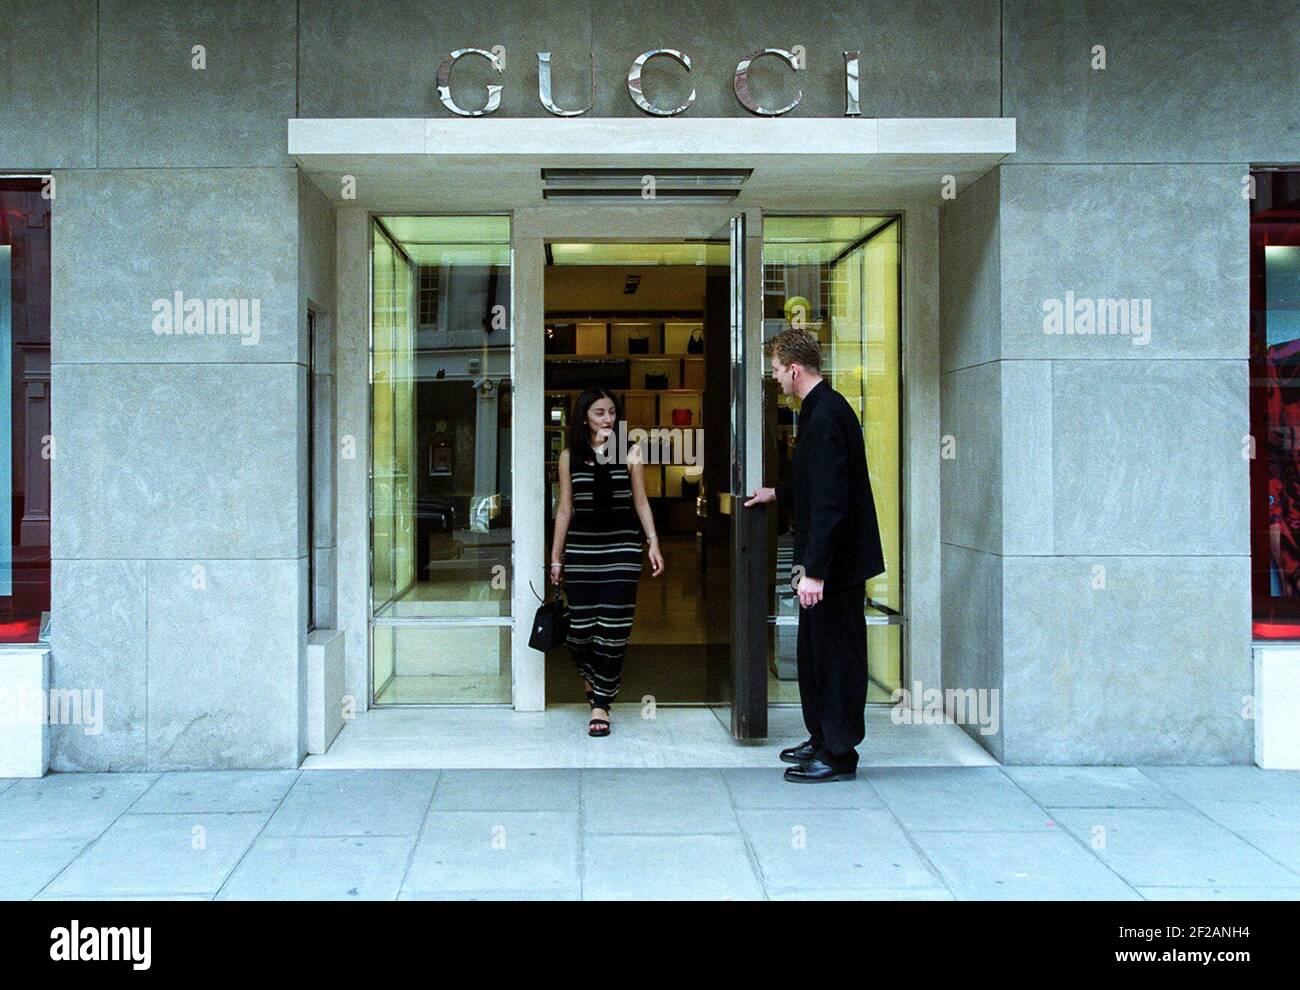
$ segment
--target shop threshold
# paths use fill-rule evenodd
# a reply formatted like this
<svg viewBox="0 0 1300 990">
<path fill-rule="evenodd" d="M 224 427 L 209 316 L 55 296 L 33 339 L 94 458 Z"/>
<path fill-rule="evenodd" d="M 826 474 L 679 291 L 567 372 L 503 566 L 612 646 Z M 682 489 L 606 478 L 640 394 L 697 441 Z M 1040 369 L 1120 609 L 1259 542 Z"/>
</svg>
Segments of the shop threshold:
<svg viewBox="0 0 1300 990">
<path fill-rule="evenodd" d="M 769 709 L 769 739 L 740 743 L 730 737 L 726 707 L 660 707 L 653 718 L 642 717 L 641 704 L 615 704 L 610 737 L 592 738 L 586 735 L 588 712 L 586 705 L 555 705 L 542 712 L 516 712 L 511 709 L 462 707 L 370 710 L 346 725 L 325 754 L 306 757 L 301 769 L 475 769 L 769 767 L 781 770 L 778 751 L 807 737 L 797 707 L 773 706 Z M 872 766 L 997 766 L 997 761 L 956 724 L 894 724 L 888 706 L 868 706 L 866 739 L 859 748 L 861 769 Z"/>
</svg>

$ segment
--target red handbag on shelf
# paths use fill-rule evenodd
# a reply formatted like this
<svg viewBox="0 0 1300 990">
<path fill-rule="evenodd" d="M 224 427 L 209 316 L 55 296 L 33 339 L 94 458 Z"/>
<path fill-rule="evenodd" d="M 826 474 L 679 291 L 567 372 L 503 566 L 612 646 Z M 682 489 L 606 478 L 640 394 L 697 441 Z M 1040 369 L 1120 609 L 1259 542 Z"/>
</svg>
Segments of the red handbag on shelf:
<svg viewBox="0 0 1300 990">
<path fill-rule="evenodd" d="M 692 421 L 692 410 L 688 408 L 674 408 L 671 413 L 672 419 L 673 426 L 689 426 Z"/>
</svg>

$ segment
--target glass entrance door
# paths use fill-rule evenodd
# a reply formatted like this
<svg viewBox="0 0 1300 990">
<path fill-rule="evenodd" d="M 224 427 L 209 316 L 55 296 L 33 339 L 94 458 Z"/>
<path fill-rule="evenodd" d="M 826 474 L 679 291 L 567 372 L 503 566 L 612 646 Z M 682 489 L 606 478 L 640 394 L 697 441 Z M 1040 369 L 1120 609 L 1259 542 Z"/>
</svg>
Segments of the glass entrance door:
<svg viewBox="0 0 1300 990">
<path fill-rule="evenodd" d="M 864 609 L 867 628 L 868 703 L 887 703 L 903 678 L 902 468 L 901 307 L 902 235 L 900 218 L 894 215 L 767 215 L 763 222 L 763 340 L 768 340 L 789 327 L 801 327 L 816 336 L 821 344 L 822 374 L 830 386 L 844 396 L 860 420 L 885 559 L 886 571 L 867 582 Z M 791 576 L 793 548 L 788 519 L 774 517 L 766 545 L 765 570 L 772 578 L 765 600 L 770 603 L 771 646 L 768 687 L 773 704 L 798 702 L 797 637 L 799 607 Z M 788 480 L 799 429 L 799 401 L 783 396 L 769 372 L 765 378 L 764 431 L 768 485 Z"/>
<path fill-rule="evenodd" d="M 733 284 L 729 227 L 719 231 L 708 228 L 670 240 L 547 241 L 545 274 L 544 387 L 546 546 L 554 555 L 562 492 L 559 467 L 564 451 L 573 449 L 591 402 L 604 393 L 614 400 L 618 421 L 615 450 L 641 446 L 645 457 L 640 472 L 665 568 L 656 576 L 643 560 L 620 680 L 620 700 L 661 705 L 707 705 L 721 712 L 734 696 L 731 629 L 733 448 L 731 434 Z M 562 703 L 576 696 L 579 683 L 571 650 L 562 647 L 546 655 L 547 698 Z M 577 525 L 570 513 L 565 525 Z"/>
<path fill-rule="evenodd" d="M 761 355 L 761 241 L 759 213 L 754 209 L 719 226 L 687 224 L 659 240 L 546 241 L 544 391 L 546 548 L 553 553 L 560 492 L 558 468 L 563 450 L 573 447 L 575 425 L 586 420 L 581 401 L 595 389 L 609 391 L 629 442 L 645 444 L 644 485 L 666 567 L 657 578 L 644 566 L 638 584 L 633 623 L 621 672 L 620 700 L 710 706 L 740 739 L 766 736 L 767 617 L 770 589 L 765 567 L 767 525 L 763 511 L 740 510 L 748 490 L 762 474 Z M 581 694 L 572 656 L 561 648 L 546 655 L 547 700 L 562 703 Z"/>
<path fill-rule="evenodd" d="M 768 521 L 765 507 L 743 508 L 743 502 L 762 480 L 762 360 L 760 308 L 751 304 L 751 294 L 762 290 L 756 253 L 751 247 L 749 218 L 743 213 L 731 218 L 727 233 L 730 245 L 730 480 L 726 511 L 730 512 L 731 556 L 730 579 L 730 726 L 734 739 L 765 739 L 767 732 L 767 607 L 770 569 L 766 566 Z"/>
</svg>

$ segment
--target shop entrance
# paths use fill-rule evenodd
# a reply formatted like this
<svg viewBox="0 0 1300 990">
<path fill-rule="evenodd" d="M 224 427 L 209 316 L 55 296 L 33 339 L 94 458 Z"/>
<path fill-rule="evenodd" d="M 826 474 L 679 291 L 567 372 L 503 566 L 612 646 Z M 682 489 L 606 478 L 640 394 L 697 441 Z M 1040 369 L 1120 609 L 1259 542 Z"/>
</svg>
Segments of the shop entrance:
<svg viewBox="0 0 1300 990">
<path fill-rule="evenodd" d="M 589 211 L 561 237 L 556 216 L 391 215 L 372 219 L 371 435 L 372 680 L 374 705 L 582 704 L 581 680 L 567 645 L 542 656 L 515 632 L 547 583 L 560 493 L 559 464 L 589 388 L 607 389 L 620 410 L 613 451 L 641 447 L 646 498 L 666 566 L 661 576 L 642 566 L 618 695 L 621 703 L 711 706 L 737 739 L 765 737 L 769 703 L 797 702 L 797 609 L 791 582 L 790 526 L 770 505 L 744 509 L 739 504 L 760 484 L 788 479 L 798 414 L 765 371 L 763 341 L 796 322 L 822 340 L 824 375 L 861 418 L 889 566 L 867 589 L 870 701 L 887 701 L 902 681 L 900 326 L 900 219 L 889 214 L 762 216 L 756 211 L 690 216 L 643 208 L 673 236 L 629 239 L 638 226 L 619 213 Z"/>
<path fill-rule="evenodd" d="M 337 409 L 339 431 L 357 442 L 336 462 L 337 615 L 346 636 L 344 693 L 368 711 L 365 725 L 442 741 L 417 765 L 549 765 L 564 754 L 521 752 L 536 723 L 563 722 L 583 704 L 576 671 L 529 648 L 526 634 L 549 563 L 548 389 L 547 323 L 603 322 L 590 313 L 566 313 L 547 296 L 548 251 L 563 243 L 727 242 L 727 220 L 743 214 L 743 286 L 733 281 L 726 415 L 711 417 L 714 382 L 707 368 L 699 418 L 707 434 L 724 429 L 729 488 L 711 490 L 708 438 L 699 485 L 731 530 L 726 547 L 753 562 L 695 584 L 706 625 L 686 676 L 650 655 L 639 667 L 653 683 L 637 684 L 637 654 L 629 657 L 622 699 L 673 698 L 667 705 L 708 706 L 736 738 L 764 737 L 770 702 L 774 733 L 791 735 L 798 697 L 793 668 L 798 608 L 788 588 L 790 551 L 775 512 L 727 514 L 723 498 L 784 476 L 798 431 L 798 411 L 771 390 L 761 346 L 801 309 L 829 357 L 832 386 L 851 400 L 862 421 L 887 555 L 887 573 L 867 588 L 869 702 L 887 702 L 897 685 L 940 684 L 938 464 L 931 439 L 939 434 L 939 190 L 969 187 L 1015 147 L 1013 120 L 684 120 L 645 123 L 595 118 L 572 120 L 290 121 L 289 152 L 322 190 L 360 190 L 337 207 Z M 600 171 L 579 177 L 590 186 L 613 166 L 635 174 L 636 188 L 565 190 L 552 181 L 552 169 Z M 685 519 L 656 517 L 673 532 L 666 578 L 700 567 Z M 497 755 L 488 763 L 463 762 L 471 705 Z M 682 171 L 743 173 L 742 188 L 682 190 Z M 643 609 L 632 646 L 638 650 L 662 630 Z M 735 623 L 736 608 L 752 602 L 763 621 Z M 526 717 L 492 722 L 492 708 L 511 708 Z M 704 575 L 718 573 L 707 542 Z M 651 173 L 659 180 L 657 196 L 644 195 Z M 669 309 L 659 323 L 692 319 Z M 765 533 L 735 533 L 743 519 Z M 637 314 L 601 313 L 606 323 Z"/>
<path fill-rule="evenodd" d="M 580 396 L 589 385 L 609 388 L 624 411 L 616 448 L 641 441 L 648 499 L 668 565 L 663 575 L 643 574 L 624 699 L 715 706 L 738 739 L 766 734 L 766 607 L 762 566 L 745 566 L 762 555 L 764 510 L 734 511 L 761 477 L 761 433 L 747 432 L 762 385 L 762 366 L 745 355 L 761 352 L 760 326 L 747 297 L 759 284 L 747 268 L 746 219 L 720 210 L 703 216 L 678 213 L 663 240 L 528 237 L 504 215 L 380 216 L 372 220 L 372 678 L 374 705 L 514 703 L 520 709 L 535 698 L 564 703 L 580 683 L 567 646 L 544 658 L 511 630 L 517 618 L 530 616 L 549 571 L 522 562 L 546 556 L 553 534 L 560 453 Z M 617 219 L 588 212 L 584 219 L 618 229 Z"/>
<path fill-rule="evenodd" d="M 728 242 L 548 242 L 545 278 L 545 415 L 547 508 L 547 547 L 551 547 L 559 495 L 558 465 L 585 389 L 609 388 L 620 407 L 622 427 L 613 439 L 619 447 L 639 441 L 646 452 L 645 489 L 666 567 L 658 577 L 644 564 L 638 584 L 634 623 L 623 668 L 620 702 L 723 703 L 730 693 L 730 599 L 732 559 L 729 506 L 730 420 L 731 279 Z M 581 682 L 567 647 L 547 654 L 547 694 L 550 701 L 582 700 Z"/>
<path fill-rule="evenodd" d="M 746 238 L 747 216 L 739 213 L 709 235 L 656 240 L 545 240 L 542 415 L 548 548 L 552 547 L 560 454 L 579 414 L 583 392 L 594 386 L 611 391 L 622 415 L 615 448 L 624 451 L 637 444 L 644 455 L 645 492 L 666 566 L 660 576 L 642 568 L 620 693 L 623 702 L 716 705 L 728 709 L 731 732 L 737 738 L 762 738 L 767 732 L 766 655 L 765 512 L 739 512 L 740 502 L 762 473 L 761 426 L 755 412 L 761 396 L 761 333 L 751 298 L 759 299 Z M 583 697 L 571 651 L 562 647 L 546 657 L 546 687 L 550 698 Z"/>
</svg>

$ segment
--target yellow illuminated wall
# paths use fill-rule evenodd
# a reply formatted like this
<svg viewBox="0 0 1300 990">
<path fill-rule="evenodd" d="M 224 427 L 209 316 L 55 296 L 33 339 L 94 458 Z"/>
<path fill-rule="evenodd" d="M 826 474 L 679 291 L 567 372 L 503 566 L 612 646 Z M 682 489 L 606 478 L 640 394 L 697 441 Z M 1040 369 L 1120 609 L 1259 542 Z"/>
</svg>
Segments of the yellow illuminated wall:
<svg viewBox="0 0 1300 990">
<path fill-rule="evenodd" d="M 372 543 L 373 605 L 377 609 L 407 588 L 414 579 L 413 415 L 413 357 L 414 331 L 411 308 L 412 292 L 410 265 L 376 226 L 373 236 L 372 377 L 372 482 L 373 536 Z"/>
<path fill-rule="evenodd" d="M 768 289 L 778 298 L 765 313 L 764 333 L 767 340 L 790 323 L 775 318 L 782 298 L 801 297 L 809 301 L 813 316 L 807 328 L 818 335 L 823 347 L 823 375 L 849 402 L 862 422 L 864 441 L 886 565 L 885 572 L 867 583 L 867 597 L 897 612 L 903 612 L 901 506 L 901 400 L 900 223 L 896 218 L 845 216 L 765 217 L 764 258 Z M 902 638 L 900 625 L 868 625 L 869 702 L 883 702 L 902 681 Z"/>
<path fill-rule="evenodd" d="M 903 608 L 901 581 L 902 556 L 901 511 L 900 308 L 900 278 L 899 223 L 894 222 L 860 248 L 863 289 L 861 294 L 865 380 L 864 438 L 887 570 L 867 583 L 867 597 L 901 612 Z M 901 626 L 868 626 L 868 662 L 872 678 L 891 689 L 901 686 Z"/>
</svg>

